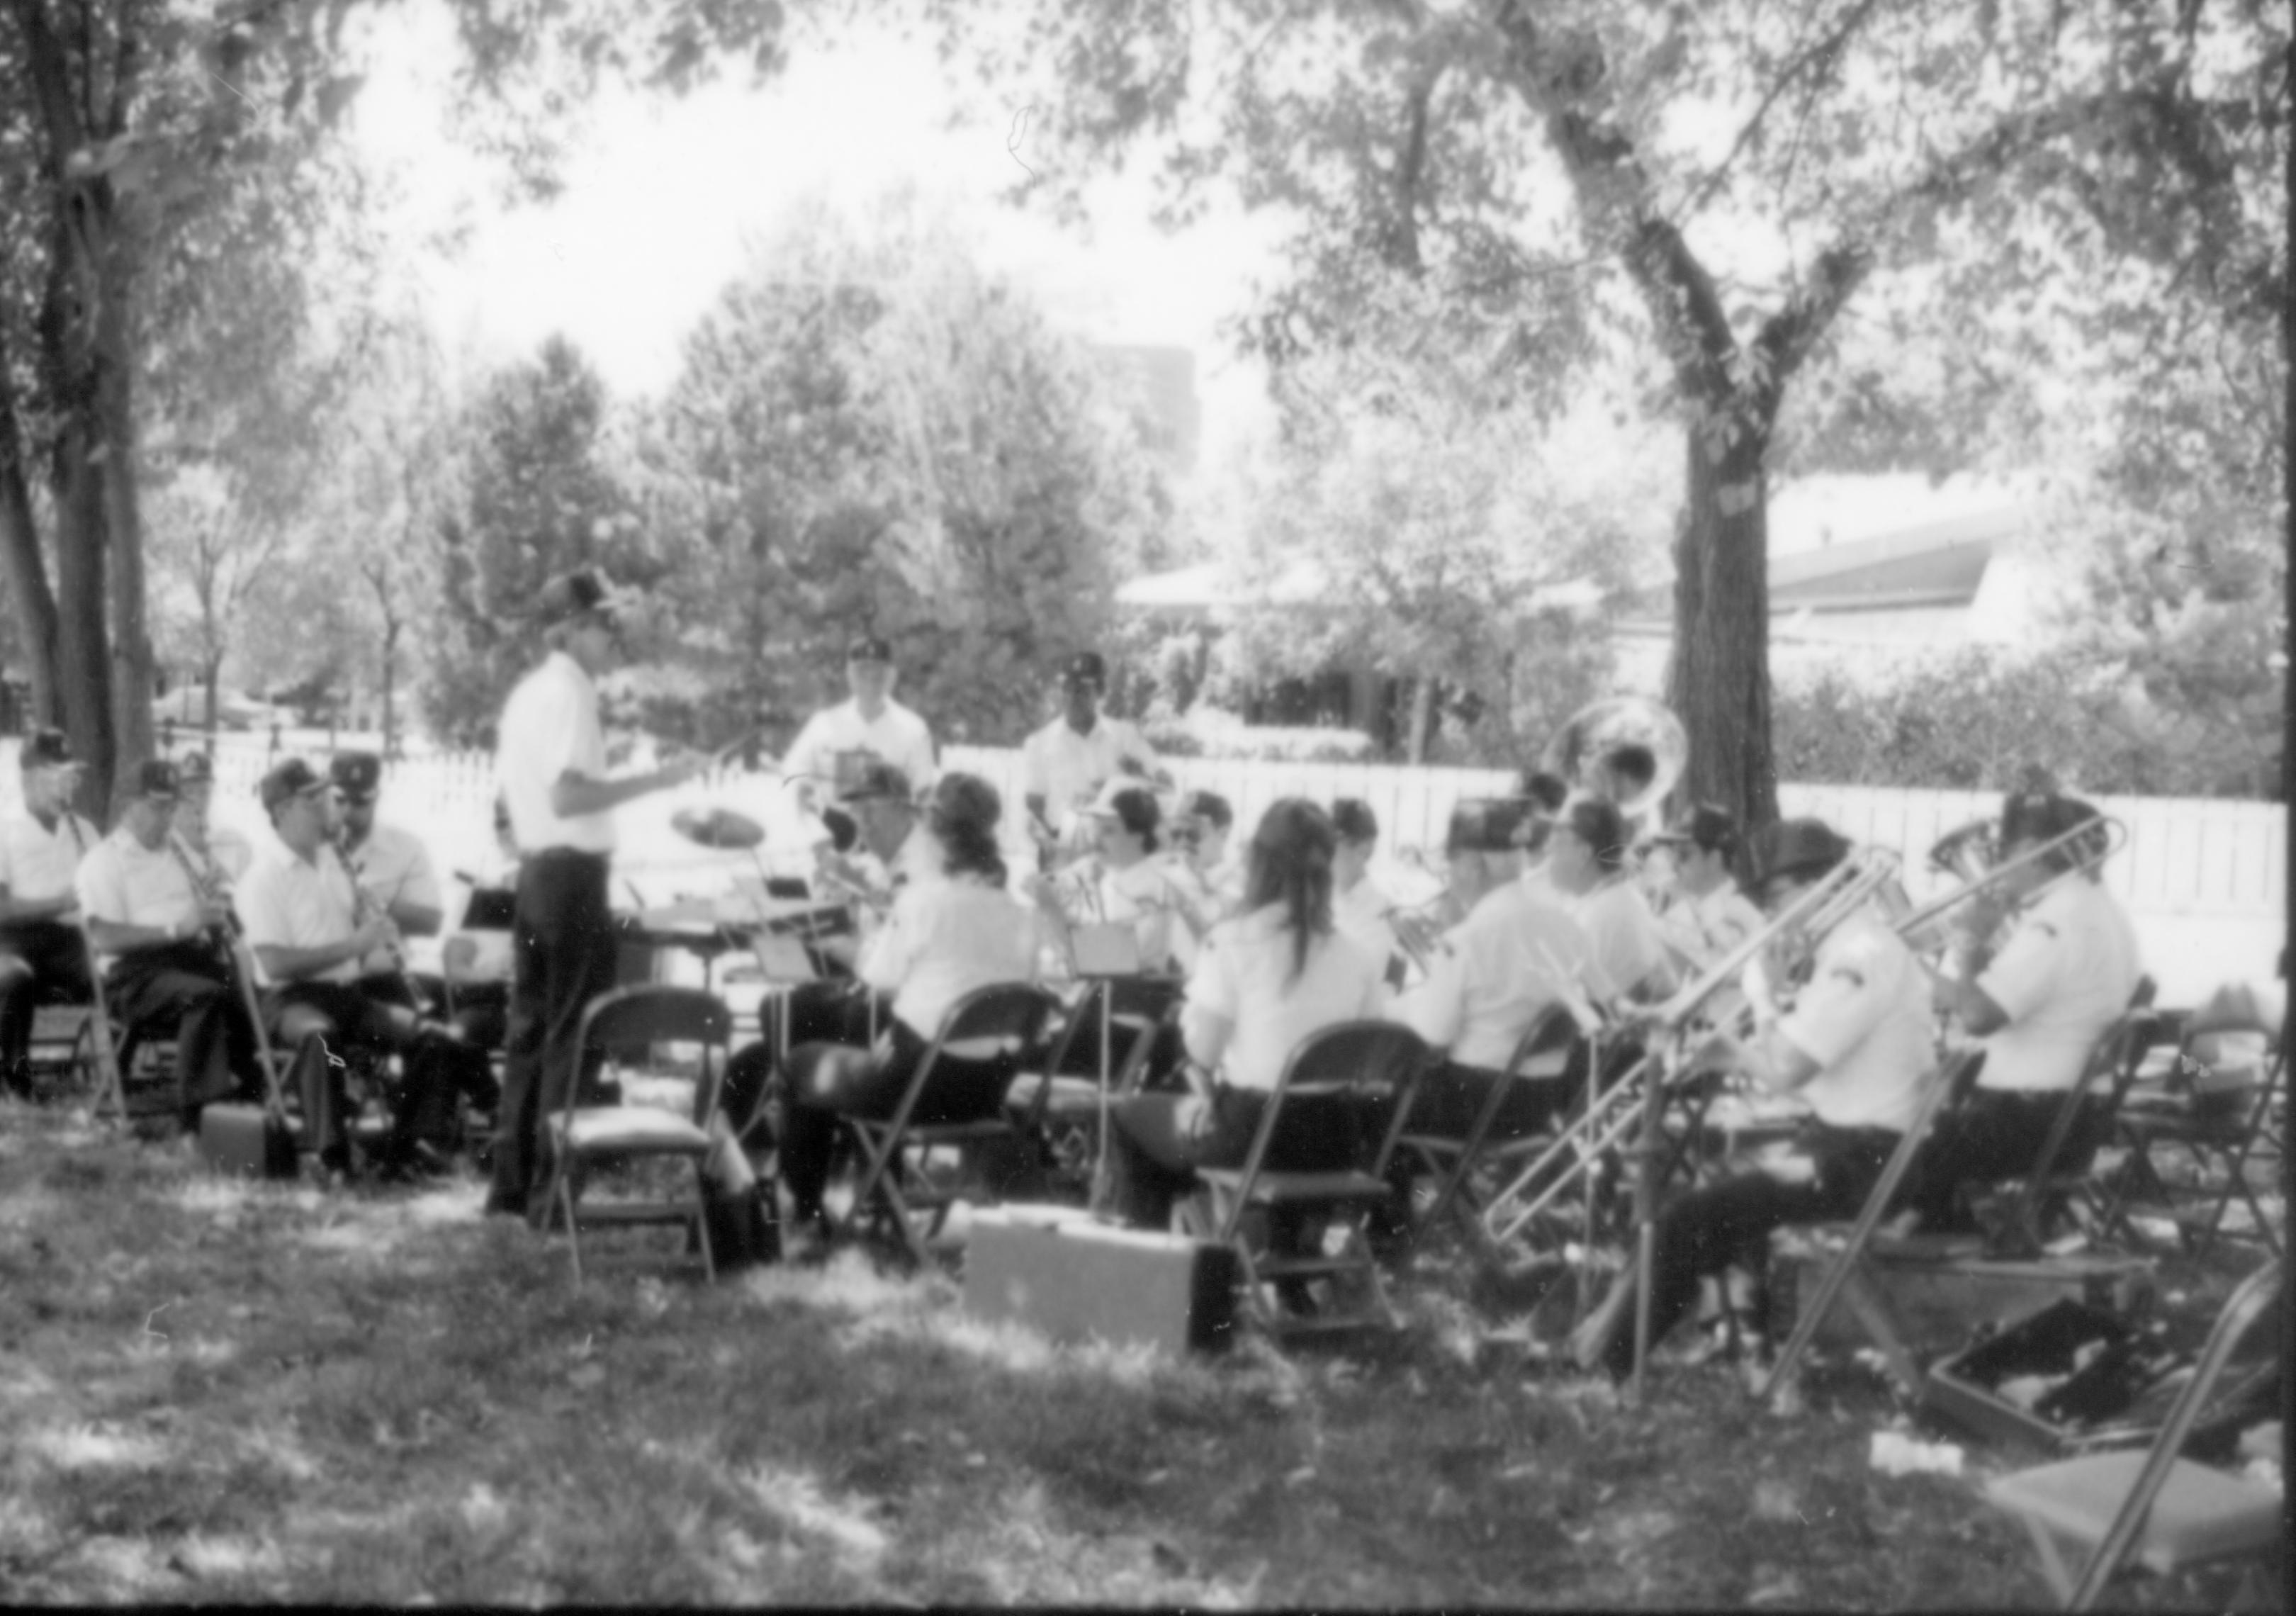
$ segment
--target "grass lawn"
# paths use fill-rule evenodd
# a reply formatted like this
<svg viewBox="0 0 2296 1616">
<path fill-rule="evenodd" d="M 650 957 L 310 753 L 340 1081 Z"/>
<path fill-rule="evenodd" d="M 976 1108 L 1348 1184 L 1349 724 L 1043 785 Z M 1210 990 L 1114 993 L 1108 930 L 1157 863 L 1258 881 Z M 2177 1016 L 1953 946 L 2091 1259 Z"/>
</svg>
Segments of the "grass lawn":
<svg viewBox="0 0 2296 1616">
<path fill-rule="evenodd" d="M 1023 1332 L 969 1323 L 947 1279 L 882 1277 L 857 1253 L 820 1270 L 761 1269 L 707 1288 L 645 1234 L 601 1236 L 601 1269 L 576 1291 L 562 1248 L 512 1221 L 480 1219 L 475 1181 L 424 1192 L 227 1185 L 180 1150 L 101 1133 L 63 1108 L 0 1103 L 0 1591 L 10 1604 L 152 1601 L 960 1603 L 1898 1608 L 2046 1607 L 2046 1594 L 2019 1529 L 1977 1501 L 1974 1477 L 1888 1476 L 1868 1467 L 1868 1440 L 1892 1417 L 1890 1395 L 1859 1369 L 1811 1376 L 1807 1412 L 1785 1418 L 1755 1409 L 1721 1367 L 1665 1371 L 1650 1407 L 1622 1408 L 1604 1382 L 1521 1366 L 1431 1299 L 1403 1337 L 1370 1356 L 1277 1356 L 1252 1343 L 1223 1358 L 1180 1363 L 1103 1349 L 1054 1350 Z M 2021 1462 L 1971 1447 L 1974 1472 Z"/>
</svg>

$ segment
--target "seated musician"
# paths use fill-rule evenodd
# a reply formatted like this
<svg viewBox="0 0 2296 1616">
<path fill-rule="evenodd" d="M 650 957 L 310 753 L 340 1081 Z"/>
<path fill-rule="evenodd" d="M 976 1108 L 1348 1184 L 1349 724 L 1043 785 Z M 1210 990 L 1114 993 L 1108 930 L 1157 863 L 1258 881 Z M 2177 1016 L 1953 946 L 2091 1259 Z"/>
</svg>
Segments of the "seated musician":
<svg viewBox="0 0 2296 1616">
<path fill-rule="evenodd" d="M 1095 855 L 1070 867 L 1056 882 L 1037 883 L 1038 901 L 1055 925 L 1071 934 L 1081 925 L 1102 924 L 1129 928 L 1136 940 L 1140 971 L 1152 975 L 1185 970 L 1195 959 L 1199 940 L 1212 924 L 1212 914 L 1171 875 L 1164 860 L 1154 857 L 1160 848 L 1160 810 L 1152 790 L 1119 779 L 1111 780 L 1085 812 L 1097 836 Z"/>
<path fill-rule="evenodd" d="M 779 1051 L 817 1042 L 866 1047 L 890 1014 L 886 997 L 853 973 L 861 953 L 901 890 L 940 877 L 940 849 L 921 823 L 907 776 L 890 764 L 864 764 L 839 798 L 855 822 L 856 846 L 842 853 L 817 848 L 816 890 L 851 902 L 857 917 L 853 932 L 818 938 L 807 945 L 821 977 L 768 990 L 759 1001 L 758 1019 L 768 1036 L 733 1054 L 725 1078 L 725 1107 L 750 1149 L 760 1148 L 773 1131 L 769 1120 L 758 1127 Z"/>
<path fill-rule="evenodd" d="M 232 911 L 219 893 L 201 888 L 169 834 L 180 787 L 175 766 L 155 759 L 142 765 L 127 781 L 120 824 L 80 862 L 76 888 L 94 950 L 110 963 L 104 978 L 119 1018 L 131 1030 L 174 1029 L 181 1123 L 193 1132 L 203 1104 L 234 1098 L 261 1100 L 266 1092 L 253 1025 L 248 1017 L 230 953 L 220 941 Z"/>
<path fill-rule="evenodd" d="M 343 751 L 331 759 L 328 773 L 339 803 L 338 853 L 347 872 L 403 937 L 429 937 L 438 935 L 446 918 L 440 887 L 427 848 L 422 838 L 398 826 L 376 819 L 381 760 L 371 751 Z"/>
<path fill-rule="evenodd" d="M 1243 874 L 1239 862 L 1230 857 L 1234 812 L 1226 798 L 1209 791 L 1193 791 L 1183 794 L 1172 817 L 1170 872 L 1177 883 L 1185 889 L 1201 914 L 1213 923 L 1229 915 L 1242 900 Z"/>
<path fill-rule="evenodd" d="M 264 776 L 259 792 L 281 845 L 258 856 L 236 895 L 248 941 L 271 990 L 266 1006 L 276 1040 L 292 1049 L 291 1079 L 302 1098 L 306 1145 L 330 1171 L 348 1171 L 352 1165 L 341 1051 L 399 1056 L 404 1071 L 391 1106 L 393 1124 L 384 1165 L 395 1168 L 440 1168 L 455 1136 L 458 1090 L 492 1110 L 491 1079 L 483 1052 L 468 1047 L 407 1006 L 405 989 L 383 995 L 367 989 L 369 979 L 398 977 L 396 923 L 362 894 L 336 853 L 333 791 L 303 759 L 291 757 Z"/>
<path fill-rule="evenodd" d="M 428 1011 L 455 1028 L 456 1036 L 473 1048 L 494 1052 L 504 1048 L 507 1038 L 509 990 L 512 966 L 512 935 L 505 912 L 499 926 L 470 929 L 468 921 L 442 941 L 439 997 Z M 506 802 L 498 793 L 492 807 L 495 848 L 475 874 L 458 871 L 452 914 L 467 917 L 472 898 L 480 891 L 496 894 L 496 901 L 506 902 L 515 890 L 520 857 Z"/>
<path fill-rule="evenodd" d="M 214 824 L 211 816 L 214 784 L 213 764 L 206 751 L 195 751 L 185 754 L 177 763 L 180 793 L 171 832 L 188 854 L 204 882 L 214 888 L 226 888 L 242 875 L 252 861 L 255 849 L 247 838 L 227 825 Z"/>
<path fill-rule="evenodd" d="M 1467 1136 L 1496 1085 L 1508 1090 L 1493 1125 L 1493 1138 L 1517 1138 L 1540 1131 L 1568 1095 L 1560 1051 L 1549 1080 L 1522 1080 L 1508 1071 L 1517 1046 L 1538 1015 L 1559 1000 L 1586 1003 L 1611 998 L 1610 984 L 1600 977 L 1587 934 L 1562 908 L 1541 898 L 1521 882 L 1516 832 L 1525 804 L 1494 800 L 1462 802 L 1453 810 L 1445 843 L 1451 888 L 1466 907 L 1466 917 L 1440 939 L 1430 960 L 1425 980 L 1398 994 L 1389 1012 L 1447 1056 L 1441 1065 L 1423 1078 L 1411 1111 L 1412 1128 L 1456 1139 Z M 1393 1167 L 1399 1196 L 1392 1218 L 1407 1209 L 1411 1165 L 1399 1152 Z"/>
<path fill-rule="evenodd" d="M 1601 975 L 1625 998 L 1661 997 L 1676 985 L 1677 974 L 1649 905 L 1627 869 L 1627 827 L 1614 804 L 1583 796 L 1568 801 L 1549 827 L 1545 875 L 1589 939 Z"/>
<path fill-rule="evenodd" d="M 61 731 L 43 728 L 25 737 L 20 756 L 25 812 L 0 824 L 0 1087 L 31 1095 L 29 1053 L 37 1007 L 43 1002 L 85 1001 L 90 991 L 86 944 L 77 923 L 76 875 L 81 858 L 102 840 L 101 832 L 70 808 L 83 772 Z"/>
<path fill-rule="evenodd" d="M 1210 1079 L 1193 1070 L 1191 1093 L 1139 1095 L 1119 1103 L 1112 1112 L 1111 1162 L 1118 1206 L 1128 1220 L 1145 1227 L 1168 1227 L 1173 1202 L 1191 1187 L 1196 1167 L 1240 1165 L 1287 1061 L 1301 1040 L 1327 1025 L 1379 1014 L 1385 1005 L 1384 956 L 1334 927 L 1331 913 L 1331 878 L 1335 837 L 1330 816 L 1311 801 L 1286 798 L 1269 807 L 1249 846 L 1243 913 L 1215 928 L 1189 979 L 1181 1027 L 1188 1055 Z M 1352 1108 L 1287 1107 L 1284 1131 L 1271 1148 L 1271 1162 L 1310 1170 L 1349 1160 L 1362 1120 Z M 1293 1250 L 1305 1229 L 1280 1221 L 1271 1231 L 1271 1247 Z"/>
<path fill-rule="evenodd" d="M 1741 849 L 1736 817 L 1725 808 L 1702 803 L 1690 809 L 1674 828 L 1652 839 L 1670 850 L 1673 865 L 1670 887 L 1673 901 L 1656 918 L 1663 940 L 1695 971 L 1722 956 L 1762 928 L 1763 915 L 1741 890 L 1731 867 Z"/>
<path fill-rule="evenodd" d="M 1332 912 L 1335 926 L 1385 957 L 1396 945 L 1390 922 L 1397 905 L 1369 871 L 1380 833 L 1377 818 L 1368 805 L 1357 798 L 1335 800 L 1329 813 L 1334 831 Z"/>
<path fill-rule="evenodd" d="M 781 1143 L 780 1169 L 800 1236 L 817 1241 L 829 1228 L 823 1201 L 840 1115 L 888 1117 L 895 1111 L 951 1005 L 979 988 L 1033 980 L 1040 939 L 1037 918 L 1005 890 L 1006 872 L 996 841 L 1002 802 L 995 788 L 976 775 L 953 772 L 939 779 L 930 799 L 924 829 L 940 852 L 943 879 L 906 885 L 857 963 L 861 980 L 890 998 L 890 1013 L 873 1046 L 809 1041 L 791 1049 L 787 1072 L 789 1103 Z M 919 1121 L 960 1122 L 994 1116 L 1002 1103 L 1008 1075 L 1002 1066 L 945 1052 L 913 1117 Z"/>
<path fill-rule="evenodd" d="M 2085 824 L 2095 824 L 2095 837 L 2077 836 L 2054 853 L 2005 875 L 1992 891 L 1962 906 L 1956 915 L 1958 974 L 1935 977 L 1935 1001 L 1981 1040 L 1987 1056 L 1972 1094 L 1938 1119 L 1909 1175 L 1922 1228 L 1936 1231 L 1969 1227 L 1959 1188 L 2023 1177 L 2032 1169 L 2066 1095 L 2080 1081 L 2097 1041 L 2126 1011 L 2141 975 L 2137 942 L 2128 918 L 2101 882 L 2104 828 L 2095 808 L 2081 800 L 2044 792 L 2013 794 L 2005 800 L 1999 841 L 2005 864 Z M 2062 1149 L 2067 1161 L 2086 1161 L 2102 1142 L 2103 1117 L 2085 1103 Z M 2005 920 L 2009 923 L 1997 953 L 1987 955 Z"/>
<path fill-rule="evenodd" d="M 1569 798 L 1568 788 L 1560 777 L 1546 771 L 1524 771 L 1519 775 L 1513 799 L 1528 805 L 1516 830 L 1516 840 L 1524 859 L 1523 884 L 1535 896 L 1549 903 L 1562 904 L 1562 897 L 1554 882 L 1549 866 L 1553 827 Z"/>
<path fill-rule="evenodd" d="M 1719 1276 L 1733 1265 L 1760 1273 L 1770 1232 L 1787 1224 L 1857 1216 L 1916 1110 L 1922 1081 L 1933 1067 L 1928 984 L 1915 956 L 1870 904 L 1860 905 L 1824 937 L 1778 939 L 1767 981 L 1791 981 L 1790 960 L 1808 956 L 1810 980 L 1767 1033 L 1745 1043 L 1718 1034 L 1701 1055 L 1732 1064 L 1769 1090 L 1798 1094 L 1813 1113 L 1792 1154 L 1768 1165 L 1680 1194 L 1664 1209 L 1656 1226 L 1651 1282 L 1650 1341 L 1654 1348 L 1693 1307 L 1703 1278 Z M 1805 817 L 1766 826 L 1755 838 L 1756 892 L 1764 909 L 1775 916 L 1847 857 L 1850 846 L 1820 821 Z M 1577 1360 L 1623 1378 L 1633 1367 L 1636 1277 L 1631 1266 L 1572 1339 Z M 1760 1343 L 1759 1326 L 1742 1319 L 1742 1339 Z"/>
</svg>

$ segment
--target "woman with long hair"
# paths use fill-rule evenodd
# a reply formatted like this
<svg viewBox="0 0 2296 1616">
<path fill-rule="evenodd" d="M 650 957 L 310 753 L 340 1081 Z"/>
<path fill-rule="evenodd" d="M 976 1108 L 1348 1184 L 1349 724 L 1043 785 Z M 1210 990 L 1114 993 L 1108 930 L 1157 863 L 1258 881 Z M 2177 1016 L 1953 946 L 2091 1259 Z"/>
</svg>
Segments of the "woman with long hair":
<svg viewBox="0 0 2296 1616">
<path fill-rule="evenodd" d="M 1032 980 L 1040 940 L 1037 923 L 1029 910 L 1009 894 L 996 834 L 1002 800 L 993 786 L 976 775 L 958 773 L 943 775 L 932 791 L 922 827 L 937 845 L 946 880 L 910 882 L 900 890 L 884 925 L 858 958 L 860 980 L 891 998 L 891 1013 L 873 1048 L 811 1042 L 791 1050 L 787 1071 L 788 1108 L 780 1150 L 780 1175 L 791 1195 L 798 1230 L 826 1234 L 823 1197 L 840 1115 L 886 1117 L 897 1108 L 948 1009 L 965 995 L 988 985 Z M 946 1049 L 912 1117 L 922 1122 L 963 1122 L 995 1115 L 1010 1074 L 1002 1062 L 960 1059 Z"/>
<path fill-rule="evenodd" d="M 1377 1014 L 1384 1004 L 1383 960 L 1374 949 L 1333 927 L 1331 890 L 1336 836 L 1330 816 L 1305 799 L 1284 799 L 1267 810 L 1249 848 L 1244 902 L 1237 916 L 1213 928 L 1189 978 L 1181 1029 L 1193 1068 L 1188 1094 L 1145 1094 L 1123 1102 L 1113 1111 L 1112 1162 L 1118 1203 L 1130 1221 L 1152 1227 L 1167 1225 L 1174 1200 L 1192 1185 L 1194 1168 L 1241 1164 L 1286 1062 L 1300 1041 L 1324 1027 Z M 1355 1144 L 1353 1110 L 1287 1106 L 1283 1131 L 1270 1147 L 1273 1165 L 1308 1170 L 1344 1161 Z"/>
</svg>

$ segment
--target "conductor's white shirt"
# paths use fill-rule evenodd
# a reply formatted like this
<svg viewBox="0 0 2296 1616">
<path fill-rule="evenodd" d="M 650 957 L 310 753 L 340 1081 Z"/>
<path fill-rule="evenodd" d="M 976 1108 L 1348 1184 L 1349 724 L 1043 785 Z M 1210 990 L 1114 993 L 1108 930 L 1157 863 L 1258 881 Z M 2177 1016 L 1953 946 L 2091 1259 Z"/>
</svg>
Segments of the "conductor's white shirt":
<svg viewBox="0 0 2296 1616">
<path fill-rule="evenodd" d="M 1978 1085 L 1989 1089 L 2062 1092 L 2077 1083 L 2099 1038 L 2125 1011 L 2141 974 L 2134 929 L 2118 904 L 2099 883 L 2079 876 L 2062 878 L 2020 915 L 2007 940 L 1976 984 L 2010 1019 L 1982 1042 L 1988 1054 Z"/>
<path fill-rule="evenodd" d="M 1861 908 L 1832 931 L 1816 947 L 1810 980 L 1776 1025 L 1777 1033 L 1818 1064 L 1819 1073 L 1797 1092 L 1821 1120 L 1834 1127 L 1902 1130 L 1910 1124 L 1918 1103 L 1921 1080 L 1932 1067 L 1931 993 L 1928 978 L 1906 946 L 1869 908 Z"/>
<path fill-rule="evenodd" d="M 931 786 L 938 772 L 935 748 L 928 724 L 919 714 L 890 699 L 874 720 L 864 717 L 857 701 L 850 700 L 813 714 L 782 760 L 783 775 L 792 781 L 816 777 L 832 796 L 834 792 L 836 753 L 865 751 L 902 771 L 913 791 Z"/>
<path fill-rule="evenodd" d="M 1311 939 L 1304 966 L 1294 978 L 1295 938 L 1284 923 L 1284 906 L 1273 904 L 1212 928 L 1185 988 L 1187 1007 L 1226 1020 L 1234 1029 L 1221 1061 L 1221 1076 L 1230 1087 L 1272 1091 L 1295 1046 L 1309 1034 L 1344 1021 L 1377 1016 L 1384 1006 L 1383 956 L 1337 930 Z"/>
<path fill-rule="evenodd" d="M 554 848 L 609 854 L 616 842 L 611 813 L 560 816 L 552 807 L 553 786 L 570 770 L 594 779 L 605 778 L 606 760 L 594 685 L 579 664 L 563 651 L 554 651 L 512 690 L 503 712 L 496 758 L 496 776 L 509 811 L 513 836 L 522 852 L 530 855 Z"/>
<path fill-rule="evenodd" d="M 68 810 L 59 815 L 52 831 L 28 812 L 0 824 L 0 884 L 13 899 L 34 901 L 53 899 L 74 893 L 77 870 L 83 857 L 102 841 L 102 834 L 89 821 Z"/>
</svg>

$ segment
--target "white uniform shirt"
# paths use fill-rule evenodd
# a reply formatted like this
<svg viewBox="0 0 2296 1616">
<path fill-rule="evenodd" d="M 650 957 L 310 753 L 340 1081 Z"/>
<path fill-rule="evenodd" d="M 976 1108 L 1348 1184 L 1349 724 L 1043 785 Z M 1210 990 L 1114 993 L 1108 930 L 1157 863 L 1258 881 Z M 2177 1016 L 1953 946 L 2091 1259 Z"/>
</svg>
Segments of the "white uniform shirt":
<svg viewBox="0 0 2296 1616">
<path fill-rule="evenodd" d="M 1760 930 L 1767 923 L 1761 913 L 1734 883 L 1726 882 L 1710 891 L 1694 897 L 1681 897 L 1656 920 L 1663 937 L 1701 970 Z"/>
<path fill-rule="evenodd" d="M 601 853 L 611 852 L 615 838 L 611 813 L 561 817 L 551 807 L 553 787 L 569 769 L 596 780 L 606 777 L 604 746 L 593 681 L 570 655 L 557 650 L 517 685 L 504 708 L 496 757 L 496 770 L 518 847 L 529 855 L 557 847 Z"/>
<path fill-rule="evenodd" d="M 1156 756 L 1134 725 L 1102 713 L 1090 732 L 1078 735 L 1063 714 L 1029 736 L 1023 745 L 1023 793 L 1045 798 L 1045 816 L 1058 831 L 1079 810 L 1089 806 L 1103 784 L 1119 772 L 1119 765 L 1128 758 L 1151 774 L 1158 766 Z"/>
<path fill-rule="evenodd" d="M 1982 1042 L 1988 1053 L 1978 1086 L 1990 1089 L 2062 1092 L 2077 1083 L 2099 1038 L 2123 1013 L 2140 978 L 2138 947 L 2132 927 L 2118 904 L 2100 884 L 2076 875 L 2059 880 L 2019 916 L 2007 940 L 1976 984 L 2010 1019 Z"/>
<path fill-rule="evenodd" d="M 264 947 L 310 948 L 342 942 L 356 928 L 357 900 L 351 878 L 331 845 L 321 845 L 314 859 L 308 862 L 283 846 L 269 849 L 252 865 L 234 896 L 250 951 Z M 361 973 L 359 961 L 351 958 L 298 980 L 355 981 Z M 274 980 L 261 966 L 258 954 L 257 969 L 267 982 Z"/>
<path fill-rule="evenodd" d="M 1629 993 L 1668 961 L 1664 939 L 1642 893 L 1629 880 L 1611 880 L 1587 893 L 1563 898 L 1562 906 L 1586 932 L 1601 973 L 1622 995 Z"/>
<path fill-rule="evenodd" d="M 157 849 L 148 849 L 124 826 L 97 843 L 79 865 L 76 884 L 80 907 L 87 919 L 137 927 L 186 930 L 199 925 L 203 918 L 202 906 L 181 857 L 165 842 Z"/>
<path fill-rule="evenodd" d="M 1459 1064 L 1503 1071 L 1533 1020 L 1575 982 L 1590 999 L 1608 999 L 1610 984 L 1599 975 L 1589 940 L 1579 925 L 1559 907 L 1531 898 L 1519 880 L 1509 880 L 1483 895 L 1467 917 L 1447 933 L 1423 983 L 1398 997 L 1390 1013 Z"/>
<path fill-rule="evenodd" d="M 1821 1070 L 1797 1093 L 1822 1121 L 1834 1127 L 1904 1130 L 1918 1104 L 1920 1083 L 1933 1065 L 1930 980 L 1904 943 L 1869 908 L 1857 911 L 1833 930 L 1817 947 L 1810 980 L 1775 1026 L 1779 1034 L 1817 1063 Z"/>
<path fill-rule="evenodd" d="M 1143 971 L 1161 973 L 1176 967 L 1184 972 L 1192 967 L 1199 953 L 1197 940 L 1175 912 L 1174 878 L 1163 860 L 1152 856 L 1119 870 L 1099 865 L 1096 889 L 1099 918 L 1106 923 L 1128 925 L 1136 932 Z"/>
<path fill-rule="evenodd" d="M 83 857 L 102 840 L 102 835 L 89 821 L 67 810 L 59 814 L 53 832 L 45 828 L 29 812 L 0 823 L 0 886 L 4 886 L 11 898 L 37 902 L 61 898 L 75 892 L 77 870 Z"/>
<path fill-rule="evenodd" d="M 1232 1022 L 1234 1029 L 1222 1058 L 1222 1077 L 1230 1087 L 1272 1091 L 1295 1046 L 1310 1033 L 1341 1021 L 1380 1015 L 1384 1005 L 1383 957 L 1352 937 L 1335 931 L 1311 941 L 1305 966 L 1294 980 L 1294 934 L 1283 924 L 1284 908 L 1273 905 L 1213 928 L 1186 986 L 1187 1005 Z"/>
<path fill-rule="evenodd" d="M 378 822 L 371 825 L 368 835 L 347 856 L 346 865 L 353 879 L 373 897 L 381 908 L 401 903 L 444 910 L 444 897 L 428 850 L 420 837 L 400 828 Z"/>
<path fill-rule="evenodd" d="M 916 712 L 890 699 L 874 721 L 864 718 L 857 701 L 850 700 L 814 714 L 784 755 L 782 767 L 784 778 L 816 777 L 833 795 L 837 752 L 865 751 L 902 771 L 914 790 L 930 787 L 938 773 L 934 744 L 928 724 Z"/>
<path fill-rule="evenodd" d="M 1034 913 L 1005 891 L 970 874 L 903 887 L 883 926 L 863 950 L 857 972 L 868 986 L 893 996 L 893 1013 L 922 1038 L 933 1038 L 949 1008 L 968 993 L 992 984 L 1033 980 L 1039 939 Z"/>
<path fill-rule="evenodd" d="M 1384 962 L 1395 952 L 1398 943 L 1390 916 L 1397 906 L 1394 900 L 1368 873 L 1352 887 L 1343 890 L 1335 889 L 1332 898 L 1335 927 L 1374 952 Z"/>
<path fill-rule="evenodd" d="M 207 836 L 207 857 L 209 864 L 219 870 L 227 881 L 236 882 L 253 863 L 254 847 L 248 838 L 231 827 L 210 824 Z"/>
</svg>

